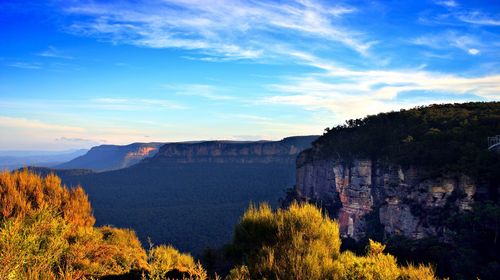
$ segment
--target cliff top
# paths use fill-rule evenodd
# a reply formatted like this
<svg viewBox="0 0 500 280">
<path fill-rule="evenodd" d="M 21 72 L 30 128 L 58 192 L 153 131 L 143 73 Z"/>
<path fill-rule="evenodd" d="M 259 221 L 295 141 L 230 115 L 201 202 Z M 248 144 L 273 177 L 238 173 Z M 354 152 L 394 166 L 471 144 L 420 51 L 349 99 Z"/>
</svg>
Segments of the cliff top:
<svg viewBox="0 0 500 280">
<path fill-rule="evenodd" d="M 414 165 L 428 168 L 437 172 L 448 171 L 462 171 L 474 175 L 478 173 L 494 173 L 496 167 L 496 174 L 500 168 L 498 155 L 489 151 L 487 142 L 488 136 L 500 134 L 500 102 L 473 102 L 460 104 L 443 104 L 418 107 L 408 110 L 378 114 L 359 119 L 348 120 L 345 124 L 326 129 L 324 134 L 313 143 L 313 148 L 304 152 L 300 157 L 298 164 L 320 158 L 341 158 L 345 160 L 362 157 L 397 163 L 403 165 Z"/>
</svg>

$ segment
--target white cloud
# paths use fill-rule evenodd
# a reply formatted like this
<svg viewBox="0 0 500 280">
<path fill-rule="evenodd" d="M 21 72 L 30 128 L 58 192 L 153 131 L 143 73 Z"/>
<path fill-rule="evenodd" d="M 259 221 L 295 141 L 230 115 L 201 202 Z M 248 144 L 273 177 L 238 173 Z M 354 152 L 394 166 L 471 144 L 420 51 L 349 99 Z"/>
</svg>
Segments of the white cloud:
<svg viewBox="0 0 500 280">
<path fill-rule="evenodd" d="M 275 93 L 261 100 L 264 104 L 289 105 L 299 106 L 311 111 L 326 110 L 334 114 L 337 121 L 342 121 L 346 119 L 363 117 L 368 114 L 375 114 L 379 112 L 394 110 L 433 103 L 440 103 L 451 102 L 439 96 L 445 94 L 455 96 L 452 100 L 456 102 L 470 100 L 472 95 L 477 100 L 500 100 L 500 75 L 496 74 L 478 77 L 465 77 L 449 74 L 427 71 L 418 68 L 407 70 L 366 70 L 358 71 L 331 65 L 327 61 L 323 61 L 318 58 L 310 57 L 311 64 L 326 71 L 320 74 L 308 74 L 297 77 L 290 77 L 286 82 L 269 85 L 269 91 Z M 434 93 L 427 97 L 401 99 L 401 93 L 420 92 Z"/>
<path fill-rule="evenodd" d="M 477 49 L 472 48 L 468 50 L 468 53 L 472 55 L 476 55 L 480 53 L 481 52 Z"/>
<path fill-rule="evenodd" d="M 37 70 L 42 68 L 42 65 L 39 63 L 33 62 L 35 63 L 21 62 L 16 62 L 8 65 L 9 66 L 17 68 L 32 70 Z"/>
<path fill-rule="evenodd" d="M 361 54 L 366 54 L 373 42 L 366 40 L 364 35 L 343 26 L 341 19 L 348 14 L 355 13 L 356 9 L 346 6 L 326 6 L 316 1 L 300 0 L 283 3 L 244 1 L 198 1 L 166 0 L 155 4 L 135 6 L 122 3 L 108 4 L 77 4 L 66 9 L 67 13 L 86 16 L 86 20 L 77 21 L 69 28 L 72 32 L 97 37 L 117 43 L 124 43 L 155 48 L 179 48 L 197 51 L 212 56 L 228 59 L 254 59 L 272 56 L 276 39 L 280 36 L 294 37 L 298 40 L 314 38 L 345 46 Z"/>
<path fill-rule="evenodd" d="M 438 34 L 426 35 L 415 38 L 411 42 L 416 45 L 426 46 L 427 47 L 440 50 L 445 50 L 451 48 L 459 49 L 472 55 L 477 55 L 480 51 L 479 49 L 482 45 L 478 39 L 471 35 L 464 34 L 460 34 L 454 31 L 449 31 L 442 33 Z"/>
<path fill-rule="evenodd" d="M 439 5 L 450 8 L 453 8 L 458 6 L 458 3 L 456 1 L 452 0 L 448 0 L 444 1 L 436 1 L 436 4 Z"/>
<path fill-rule="evenodd" d="M 456 15 L 457 18 L 462 21 L 468 23 L 478 25 L 500 26 L 500 15 L 495 16 L 491 17 L 488 15 L 478 11 L 473 11 L 471 12 L 463 12 Z"/>
<path fill-rule="evenodd" d="M 54 47 L 53 46 L 49 46 L 46 50 L 36 54 L 36 55 L 44 57 L 56 58 L 63 59 L 73 59 L 73 57 L 66 55 Z"/>
<path fill-rule="evenodd" d="M 36 129 L 56 131 L 61 131 L 80 132 L 84 130 L 79 127 L 61 125 L 48 123 L 46 122 L 34 119 L 19 118 L 4 116 L 0 116 L 0 126 L 3 127 L 29 129 Z"/>
<path fill-rule="evenodd" d="M 90 104 L 87 106 L 97 109 L 107 110 L 128 111 L 151 110 L 174 109 L 186 109 L 183 105 L 178 104 L 169 100 L 161 99 L 154 99 L 132 98 L 96 98 L 90 100 Z"/>
<path fill-rule="evenodd" d="M 214 86 L 205 84 L 179 84 L 175 85 L 162 85 L 166 90 L 171 91 L 178 95 L 189 96 L 193 96 L 205 98 L 207 99 L 220 101 L 225 100 L 231 100 L 235 99 L 233 96 L 221 93 L 223 90 L 222 88 L 218 88 Z"/>
</svg>

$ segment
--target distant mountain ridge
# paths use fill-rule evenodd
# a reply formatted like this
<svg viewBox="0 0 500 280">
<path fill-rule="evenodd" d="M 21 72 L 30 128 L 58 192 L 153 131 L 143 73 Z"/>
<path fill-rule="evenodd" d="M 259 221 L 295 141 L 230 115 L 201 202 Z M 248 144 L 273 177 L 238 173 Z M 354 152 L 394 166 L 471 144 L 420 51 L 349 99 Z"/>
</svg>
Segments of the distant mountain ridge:
<svg viewBox="0 0 500 280">
<path fill-rule="evenodd" d="M 319 137 L 317 136 L 297 136 L 295 137 L 288 137 L 278 141 L 268 141 L 264 140 L 260 141 L 208 141 L 192 143 L 168 143 L 162 146 L 158 152 L 153 156 L 143 161 L 143 163 L 162 162 L 193 163 L 268 163 L 276 162 L 289 163 L 295 162 L 294 155 L 311 146 L 311 143 Z"/>
<path fill-rule="evenodd" d="M 147 157 L 153 156 L 164 143 L 134 143 L 127 145 L 102 145 L 91 148 L 87 153 L 68 162 L 54 166 L 57 169 L 89 169 L 98 172 L 114 170 L 128 167 L 137 163 Z"/>
<path fill-rule="evenodd" d="M 30 166 L 34 165 L 44 167 L 52 167 L 65 162 L 69 161 L 86 153 L 89 150 L 83 149 L 78 150 L 56 151 L 0 151 L 0 170 L 5 169 L 12 170 L 23 167 Z"/>
</svg>

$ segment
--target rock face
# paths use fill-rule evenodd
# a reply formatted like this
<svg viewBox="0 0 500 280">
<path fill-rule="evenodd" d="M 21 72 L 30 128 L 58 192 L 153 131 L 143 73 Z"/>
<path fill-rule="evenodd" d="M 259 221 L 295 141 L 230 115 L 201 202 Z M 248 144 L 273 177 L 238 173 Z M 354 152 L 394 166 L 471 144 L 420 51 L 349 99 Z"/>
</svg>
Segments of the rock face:
<svg viewBox="0 0 500 280">
<path fill-rule="evenodd" d="M 414 239 L 432 236 L 441 236 L 445 230 L 439 223 L 443 217 L 454 211 L 463 211 L 470 208 L 478 185 L 470 178 L 462 174 L 446 174 L 436 177 L 428 178 L 423 172 L 412 167 L 404 169 L 400 166 L 382 163 L 368 159 L 355 159 L 349 162 L 341 159 L 320 159 L 314 160 L 306 150 L 297 160 L 297 179 L 296 190 L 300 197 L 320 202 L 329 209 L 335 209 L 335 213 L 330 213 L 338 219 L 342 236 L 357 239 L 362 238 L 370 228 L 368 224 L 375 221 L 383 227 L 384 234 L 388 236 L 401 235 Z"/>
<path fill-rule="evenodd" d="M 227 141 L 211 141 L 192 143 L 169 143 L 162 146 L 159 151 L 154 157 L 144 160 L 145 163 L 150 162 L 200 163 L 275 163 L 279 162 L 284 163 L 293 163 L 296 157 L 301 151 L 310 147 L 312 142 L 319 136 L 297 136 L 295 137 L 289 137 L 279 141 L 263 141 L 249 142 Z"/>
<path fill-rule="evenodd" d="M 152 156 L 157 152 L 159 148 L 164 143 L 135 143 L 123 146 L 119 145 L 102 145 L 94 147 L 85 154 L 68 162 L 55 166 L 58 169 L 89 169 L 100 172 L 125 168 L 137 163 L 145 158 Z"/>
</svg>

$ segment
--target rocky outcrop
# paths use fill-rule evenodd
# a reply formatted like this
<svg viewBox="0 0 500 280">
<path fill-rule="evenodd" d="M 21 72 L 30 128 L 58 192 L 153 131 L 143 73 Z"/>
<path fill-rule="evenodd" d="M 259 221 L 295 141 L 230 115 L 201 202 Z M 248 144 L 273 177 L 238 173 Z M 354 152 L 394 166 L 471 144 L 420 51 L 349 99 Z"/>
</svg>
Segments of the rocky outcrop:
<svg viewBox="0 0 500 280">
<path fill-rule="evenodd" d="M 300 197 L 320 202 L 324 206 L 336 209 L 335 213 L 330 213 L 338 219 L 342 236 L 357 239 L 363 237 L 374 219 L 382 226 L 386 235 L 402 235 L 415 239 L 431 236 L 439 236 L 446 230 L 440 223 L 445 216 L 451 213 L 470 209 L 477 186 L 477 182 L 462 174 L 443 174 L 439 176 L 430 178 L 422 171 L 412 167 L 406 168 L 392 164 L 386 164 L 368 159 L 356 159 L 349 161 L 338 159 L 313 159 L 307 151 L 299 156 L 297 163 L 297 174 L 296 191 Z"/>
<path fill-rule="evenodd" d="M 295 137 L 289 137 L 279 141 L 260 141 L 250 142 L 228 141 L 210 141 L 191 143 L 170 143 L 163 145 L 159 151 L 155 156 L 144 161 L 145 163 L 150 162 L 194 163 L 274 163 L 278 162 L 283 163 L 294 163 L 297 155 L 302 151 L 310 147 L 312 142 L 319 136 L 297 136 Z"/>
<path fill-rule="evenodd" d="M 160 147 L 164 143 L 135 143 L 123 146 L 119 145 L 101 145 L 90 149 L 87 153 L 68 162 L 55 166 L 58 169 L 89 169 L 100 172 L 125 168 L 135 164 L 139 162 L 145 158 L 150 157 L 157 153 Z"/>
</svg>

